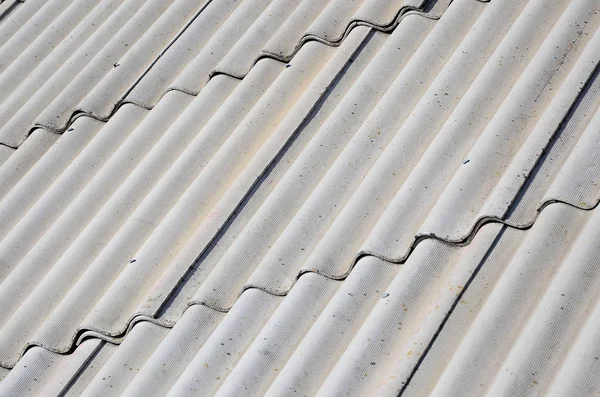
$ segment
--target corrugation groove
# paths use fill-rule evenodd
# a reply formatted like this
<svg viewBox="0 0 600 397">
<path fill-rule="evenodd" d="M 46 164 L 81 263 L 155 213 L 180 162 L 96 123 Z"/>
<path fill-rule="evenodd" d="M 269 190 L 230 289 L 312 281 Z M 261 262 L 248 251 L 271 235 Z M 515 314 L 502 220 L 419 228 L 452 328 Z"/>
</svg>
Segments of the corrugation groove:
<svg viewBox="0 0 600 397">
<path fill-rule="evenodd" d="M 486 254 L 468 280 L 457 296 L 454 302 L 441 322 L 438 328 L 428 343 L 423 351 L 423 353 L 407 378 L 405 382 L 402 382 L 402 387 L 398 394 L 399 397 L 403 395 L 410 383 L 413 377 L 418 370 L 420 365 L 426 357 L 438 336 L 442 331 L 444 326 L 455 309 L 462 299 L 463 296 L 468 289 L 470 285 L 477 276 L 481 268 L 489 257 L 504 233 L 509 226 L 504 225 L 490 246 Z"/>
<path fill-rule="evenodd" d="M 547 161 L 548 157 L 559 138 L 564 132 L 566 127 L 584 98 L 589 93 L 592 84 L 598 77 L 600 70 L 600 59 L 583 85 L 575 100 L 570 106 L 566 114 L 552 134 L 545 147 L 541 149 L 540 155 L 536 159 L 535 164 L 524 179 L 515 198 L 502 217 L 504 219 L 509 219 L 523 198 L 527 190 L 540 171 L 545 161 Z M 541 204 L 539 208 L 543 208 L 550 200 Z M 599 202 L 592 203 L 592 207 L 596 207 Z M 573 205 L 579 208 L 585 209 L 584 206 Z"/>
<path fill-rule="evenodd" d="M 7 6 L 0 7 L 0 23 L 2 23 L 5 19 L 9 17 L 10 14 L 16 10 L 18 6 L 24 2 L 24 0 L 15 0 L 11 2 L 10 1 L 6 4 L 11 3 Z"/>
</svg>

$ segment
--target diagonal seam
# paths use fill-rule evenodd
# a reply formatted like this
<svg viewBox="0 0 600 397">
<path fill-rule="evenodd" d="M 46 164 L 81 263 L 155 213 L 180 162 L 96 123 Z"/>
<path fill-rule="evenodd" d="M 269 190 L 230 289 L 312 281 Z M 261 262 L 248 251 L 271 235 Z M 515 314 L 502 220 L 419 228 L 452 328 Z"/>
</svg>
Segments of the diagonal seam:
<svg viewBox="0 0 600 397">
<path fill-rule="evenodd" d="M 427 356 L 441 332 L 443 331 L 445 325 L 456 307 L 483 266 L 492 253 L 507 229 L 508 229 L 508 225 L 504 225 L 495 238 L 490 246 L 465 284 L 464 287 L 457 296 L 434 334 L 405 382 L 399 392 L 398 397 L 403 395 L 420 366 Z"/>
</svg>

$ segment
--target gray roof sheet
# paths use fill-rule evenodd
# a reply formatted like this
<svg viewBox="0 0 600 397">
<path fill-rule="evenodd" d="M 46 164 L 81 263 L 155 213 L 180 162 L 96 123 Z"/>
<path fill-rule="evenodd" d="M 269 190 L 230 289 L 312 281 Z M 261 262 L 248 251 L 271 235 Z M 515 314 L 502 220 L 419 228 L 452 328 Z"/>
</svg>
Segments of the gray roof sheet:
<svg viewBox="0 0 600 397">
<path fill-rule="evenodd" d="M 246 290 L 227 314 L 201 305 L 192 305 L 171 329 L 141 319 L 118 347 L 96 338 L 84 340 L 71 355 L 56 355 L 41 347 L 32 347 L 0 386 L 4 394 L 28 386 L 44 395 L 58 387 L 78 395 L 191 395 L 195 393 L 225 395 L 290 395 L 292 390 L 305 395 L 395 395 L 400 390 L 407 395 L 481 395 L 485 390 L 491 395 L 508 395 L 530 390 L 535 395 L 585 395 L 598 389 L 596 354 L 598 273 L 597 269 L 597 212 L 588 212 L 560 203 L 547 206 L 531 229 L 523 231 L 493 222 L 482 227 L 468 246 L 462 247 L 432 239 L 420 243 L 402 267 L 371 256 L 361 259 L 346 280 L 336 281 L 314 273 L 304 273 L 286 296 L 275 296 L 255 288 Z"/>
<path fill-rule="evenodd" d="M 206 1 L 184 0 L 153 1 L 135 0 L 115 1 L 85 0 L 27 0 L 0 27 L 0 35 L 5 41 L 0 47 L 0 84 L 4 90 L 0 108 L 0 143 L 14 147 L 19 146 L 35 126 L 42 126 L 52 130 L 64 131 L 75 116 L 88 115 L 107 120 L 124 100 L 152 107 L 181 71 L 174 88 L 196 93 L 212 73 L 246 74 L 255 58 L 266 51 L 290 57 L 301 43 L 314 39 L 326 42 L 339 42 L 354 25 L 365 24 L 391 28 L 399 13 L 422 6 L 423 0 L 337 0 L 329 2 L 309 0 L 248 0 Z M 147 72 L 147 77 L 133 93 L 129 93 Z M 182 70 L 188 62 L 189 68 Z"/>
<path fill-rule="evenodd" d="M 201 7 L 191 1 L 134 2 L 49 1 L 42 6 L 27 0 L 0 23 L 0 34 L 8 37 L 0 52 L 10 60 L 0 72 L 0 89 L 8 94 L 0 109 L 19 95 L 42 106 L 17 105 L 31 117 L 18 130 L 0 126 L 0 136 L 19 137 L 0 147 L 0 301 L 0 363 L 7 378 L 0 383 L 0 394 L 175 395 L 201 394 L 236 395 L 377 395 L 586 394 L 600 389 L 593 353 L 597 347 L 596 206 L 600 198 L 598 158 L 600 151 L 600 5 L 596 0 L 458 1 L 429 4 L 372 0 L 347 2 L 279 1 L 208 2 Z M 106 68 L 90 58 L 75 74 L 66 58 L 74 60 L 89 43 L 95 58 L 120 64 Z M 69 75 L 68 84 L 55 85 L 45 73 Z M 28 43 L 17 54 L 8 51 L 22 35 Z M 111 45 L 130 45 L 113 59 Z M 45 99 L 52 85 L 52 105 Z M 120 34 L 138 37 L 129 43 Z"/>
</svg>

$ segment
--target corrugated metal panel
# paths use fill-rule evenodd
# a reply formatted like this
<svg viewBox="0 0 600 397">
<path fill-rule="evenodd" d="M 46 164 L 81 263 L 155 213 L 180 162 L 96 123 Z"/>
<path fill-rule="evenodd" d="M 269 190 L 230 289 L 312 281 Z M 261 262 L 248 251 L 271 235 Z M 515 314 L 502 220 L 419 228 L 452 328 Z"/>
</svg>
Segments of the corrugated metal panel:
<svg viewBox="0 0 600 397">
<path fill-rule="evenodd" d="M 517 252 L 532 252 L 555 238 L 564 251 L 580 245 L 578 237 L 564 236 L 552 213 L 584 229 L 588 213 L 569 206 L 591 209 L 598 203 L 600 107 L 600 15 L 596 0 L 546 0 L 490 2 L 455 0 L 439 19 L 408 12 L 390 35 L 365 26 L 354 27 L 339 46 L 307 40 L 288 64 L 269 58 L 259 59 L 242 80 L 200 68 L 200 46 L 184 57 L 150 97 L 159 101 L 150 109 L 125 103 L 105 123 L 86 116 L 76 118 L 62 136 L 40 127 L 0 167 L 0 363 L 6 367 L 17 366 L 0 385 L 8 394 L 30 387 L 45 393 L 150 393 L 180 395 L 194 392 L 232 394 L 286 394 L 291 389 L 330 396 L 334 392 L 396 394 L 410 378 L 409 392 L 451 391 L 456 377 L 487 376 L 490 392 L 520 391 L 529 380 L 513 379 L 492 366 L 476 374 L 438 367 L 450 359 L 461 365 L 472 358 L 430 349 L 475 328 L 452 330 L 457 295 L 479 269 L 506 267 Z M 571 373 L 582 365 L 576 352 L 567 357 L 565 348 L 543 368 L 531 359 L 548 352 L 537 342 L 557 337 L 542 335 L 553 300 L 548 296 L 536 307 L 524 305 L 514 316 L 533 313 L 536 323 L 523 329 L 518 352 L 499 345 L 498 353 L 509 369 L 549 373 Z M 274 35 L 272 24 L 288 26 L 317 2 L 301 2 L 293 12 L 275 0 L 256 16 L 256 24 L 229 44 L 263 52 Z M 20 357 L 25 348 L 33 363 L 53 360 L 51 352 L 67 353 L 97 344 L 51 370 L 30 377 Z M 205 73 L 194 96 L 174 90 L 158 97 L 187 70 Z M 105 87 L 97 85 L 86 98 L 100 106 L 121 78 L 113 66 Z M 374 2 L 355 3 L 349 19 L 363 11 L 393 23 L 397 13 L 387 13 Z M 582 278 L 563 277 L 557 286 L 540 276 L 536 296 L 583 283 Z M 581 375 L 582 382 L 557 387 L 596 388 L 593 367 Z M 575 308 L 568 318 L 583 327 L 593 306 Z M 178 7 L 134 18 L 169 18 L 189 6 L 177 1 Z M 580 352 L 595 338 L 592 322 L 576 343 Z M 241 8 L 232 9 L 222 26 L 190 25 L 190 29 L 224 29 Z M 469 319 L 485 334 L 489 327 L 485 315 Z M 161 60 L 174 60 L 182 49 L 174 44 Z M 150 40 L 139 40 L 136 48 L 155 54 Z M 137 53 L 130 55 L 133 69 L 144 63 Z M 83 88 L 75 79 L 56 100 L 69 90 Z M 593 252 L 572 259 L 588 264 Z M 121 342 L 119 349 L 94 337 Z M 574 329 L 566 327 L 567 339 L 575 341 Z M 95 361 L 97 374 L 84 369 Z M 164 25 L 156 21 L 145 34 Z M 535 223 L 530 232 L 515 230 Z M 72 3 L 65 10 L 81 10 Z"/>
<path fill-rule="evenodd" d="M 73 376 L 69 382 L 77 386 L 83 395 L 171 396 L 194 395 L 347 395 L 466 395 L 562 395 L 591 395 L 600 391 L 599 368 L 595 363 L 597 302 L 600 277 L 595 265 L 600 241 L 597 230 L 600 211 L 587 212 L 561 203 L 547 206 L 531 230 L 521 231 L 496 223 L 483 226 L 468 246 L 461 247 L 431 239 L 419 244 L 404 265 L 396 265 L 371 256 L 361 259 L 345 281 L 335 281 L 314 273 L 303 274 L 286 297 L 278 297 L 257 289 L 246 290 L 227 314 L 199 305 L 191 306 L 172 330 L 147 322 L 137 323 L 119 348 L 110 347 L 110 357 L 99 363 L 101 369 L 93 368 L 94 378 L 79 379 L 71 361 L 80 362 L 78 356 L 56 356 L 57 366 Z M 32 377 L 21 369 L 12 372 L 1 386 L 19 384 L 18 379 Z M 58 368 L 37 375 L 46 388 L 53 384 Z M 17 366 L 22 367 L 32 352 L 28 352 Z"/>
<path fill-rule="evenodd" d="M 13 147 L 20 145 L 34 124 L 62 132 L 74 117 L 85 114 L 101 119 L 107 119 L 121 101 L 147 71 L 151 72 L 141 90 L 147 90 L 150 84 L 155 101 L 164 93 L 176 70 L 180 70 L 191 57 L 202 58 L 205 51 L 210 51 L 210 62 L 200 68 L 195 64 L 188 69 L 192 74 L 209 73 L 215 68 L 223 72 L 245 75 L 269 38 L 280 41 L 296 49 L 302 39 L 311 38 L 338 41 L 357 23 L 370 23 L 385 26 L 392 25 L 398 13 L 420 6 L 423 0 L 358 0 L 354 1 L 338 0 L 331 2 L 308 0 L 294 2 L 275 0 L 216 1 L 176 0 L 147 1 L 143 0 L 110 1 L 88 0 L 30 0 L 14 11 L 10 23 L 0 25 L 0 36 L 6 39 L 0 50 L 0 83 L 4 94 L 0 101 L 0 142 Z M 154 64 L 168 48 L 166 55 L 158 64 Z M 175 39 L 177 46 L 169 49 Z M 184 30 L 187 35 L 178 38 Z"/>
</svg>

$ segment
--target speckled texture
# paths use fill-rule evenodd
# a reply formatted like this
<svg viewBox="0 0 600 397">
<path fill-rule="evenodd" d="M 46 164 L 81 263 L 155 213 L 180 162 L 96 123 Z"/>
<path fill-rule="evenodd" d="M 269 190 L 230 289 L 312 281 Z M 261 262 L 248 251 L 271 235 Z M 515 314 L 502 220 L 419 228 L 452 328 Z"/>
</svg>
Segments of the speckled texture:
<svg viewBox="0 0 600 397">
<path fill-rule="evenodd" d="M 420 11 L 421 2 L 368 0 L 319 2 L 314 0 L 162 1 L 26 0 L 0 27 L 5 42 L 0 48 L 0 91 L 0 186 L 0 335 L 1 395 L 296 395 L 572 395 L 598 392 L 599 367 L 594 364 L 597 338 L 597 221 L 600 112 L 600 7 L 595 0 L 440 1 Z"/>
</svg>

